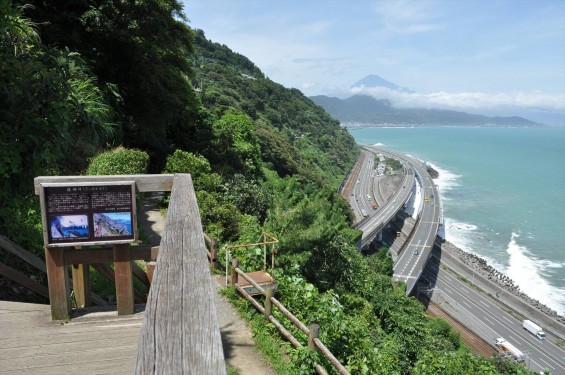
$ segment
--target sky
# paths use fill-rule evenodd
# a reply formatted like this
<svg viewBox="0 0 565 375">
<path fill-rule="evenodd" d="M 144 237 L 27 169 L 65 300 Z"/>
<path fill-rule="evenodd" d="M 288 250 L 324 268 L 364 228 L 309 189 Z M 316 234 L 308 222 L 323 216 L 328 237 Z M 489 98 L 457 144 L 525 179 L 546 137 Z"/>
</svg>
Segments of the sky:
<svg viewBox="0 0 565 375">
<path fill-rule="evenodd" d="M 565 125 L 565 0 L 448 0 L 420 1 L 316 0 L 182 0 L 190 28 L 203 30 L 207 38 L 247 57 L 258 66 L 268 78 L 287 87 L 300 89 L 306 96 L 321 95 L 348 97 L 354 94 L 367 94 L 391 100 L 397 106 L 453 109 L 482 114 L 519 115 L 544 122 Z M 374 74 L 412 91 L 401 93 L 385 89 L 351 88 L 353 84 L 368 75 Z"/>
</svg>

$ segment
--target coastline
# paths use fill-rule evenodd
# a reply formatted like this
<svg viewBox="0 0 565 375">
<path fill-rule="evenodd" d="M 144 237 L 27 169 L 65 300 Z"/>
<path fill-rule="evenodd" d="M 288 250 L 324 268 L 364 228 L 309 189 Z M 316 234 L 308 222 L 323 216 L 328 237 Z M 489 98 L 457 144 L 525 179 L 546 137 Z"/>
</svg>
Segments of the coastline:
<svg viewBox="0 0 565 375">
<path fill-rule="evenodd" d="M 492 266 L 488 264 L 486 260 L 475 254 L 469 253 L 465 251 L 448 241 L 444 241 L 441 245 L 441 252 L 445 252 L 458 260 L 467 267 L 469 274 L 474 272 L 479 276 L 491 282 L 508 293 L 521 300 L 525 303 L 565 326 L 565 316 L 559 314 L 554 310 L 535 299 L 522 292 L 518 286 L 516 286 L 514 281 L 503 273 Z"/>
<path fill-rule="evenodd" d="M 447 240 L 442 239 L 442 242 L 440 246 L 441 252 L 445 252 L 455 258 L 465 266 L 469 274 L 477 274 L 477 279 L 482 278 L 491 282 L 506 292 L 525 303 L 530 307 L 540 312 L 564 326 L 565 326 L 565 315 L 559 315 L 556 311 L 532 297 L 522 292 L 513 280 L 505 274 L 489 264 L 485 259 L 477 255 L 463 250 Z M 431 165 L 427 163 L 427 171 L 434 180 L 439 178 L 439 172 Z M 475 286 L 480 287 L 475 282 Z"/>
<path fill-rule="evenodd" d="M 441 260 L 451 271 L 464 278 L 470 284 L 486 293 L 515 312 L 514 316 L 518 315 L 520 319 L 529 319 L 536 320 L 543 326 L 545 331 L 552 334 L 561 339 L 565 339 L 565 316 L 557 314 L 557 312 L 535 299 L 522 292 L 509 277 L 490 265 L 487 261 L 479 256 L 464 251 L 448 241 L 442 240 L 437 242 L 432 255 Z"/>
<path fill-rule="evenodd" d="M 458 267 L 450 267 L 452 271 L 465 278 L 470 284 L 472 278 L 474 286 L 494 296 L 498 293 L 500 297 L 498 301 L 505 304 L 519 315 L 540 321 L 545 326 L 562 338 L 565 338 L 565 317 L 546 305 L 522 292 L 515 282 L 509 277 L 489 264 L 487 260 L 475 254 L 463 250 L 454 244 L 438 237 L 442 241 L 436 241 L 436 246 L 432 255 L 444 261 L 451 257 Z M 384 198 L 393 194 L 399 186 L 394 180 L 394 175 L 386 175 L 379 182 L 379 189 Z M 435 181 L 440 177 L 440 172 L 427 162 L 427 170 Z"/>
</svg>

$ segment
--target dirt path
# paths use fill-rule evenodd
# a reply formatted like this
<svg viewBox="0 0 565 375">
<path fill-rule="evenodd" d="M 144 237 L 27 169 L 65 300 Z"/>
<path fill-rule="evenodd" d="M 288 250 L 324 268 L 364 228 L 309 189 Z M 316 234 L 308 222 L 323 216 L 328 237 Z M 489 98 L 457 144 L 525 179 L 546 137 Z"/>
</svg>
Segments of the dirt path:
<svg viewBox="0 0 565 375">
<path fill-rule="evenodd" d="M 229 302 L 223 296 L 216 292 L 215 300 L 226 363 L 236 369 L 240 375 L 254 375 L 258 374 L 267 375 L 274 375 L 276 374 L 269 364 L 263 360 L 261 356 L 256 350 L 251 331 Z M 148 243 L 154 246 L 159 245 L 165 220 L 158 210 L 158 205 L 163 197 L 162 193 L 156 193 L 154 194 L 147 194 L 141 204 L 141 213 L 138 219 L 138 225 L 141 233 L 141 238 L 145 239 Z M 217 292 L 221 289 L 220 284 L 212 277 Z"/>
</svg>

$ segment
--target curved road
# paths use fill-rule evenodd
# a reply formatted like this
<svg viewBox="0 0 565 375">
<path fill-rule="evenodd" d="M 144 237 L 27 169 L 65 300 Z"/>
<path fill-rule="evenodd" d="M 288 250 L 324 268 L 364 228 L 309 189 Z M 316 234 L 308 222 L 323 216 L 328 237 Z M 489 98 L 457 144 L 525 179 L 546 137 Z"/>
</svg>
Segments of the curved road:
<svg viewBox="0 0 565 375">
<path fill-rule="evenodd" d="M 376 147 L 370 147 L 371 150 L 392 156 L 397 159 L 401 160 L 404 164 L 414 169 L 416 176 L 417 182 L 420 186 L 420 192 L 426 199 L 422 198 L 419 212 L 416 224 L 411 234 L 408 238 L 401 253 L 394 266 L 394 271 L 393 280 L 402 281 L 407 284 L 407 294 L 411 293 L 431 253 L 435 240 L 439 226 L 441 216 L 438 191 L 427 171 L 425 165 L 420 161 L 409 156 L 388 150 Z M 405 202 L 400 205 L 397 204 L 392 206 L 396 213 Z M 406 189 L 400 189 L 399 194 Z"/>
<path fill-rule="evenodd" d="M 488 342 L 493 343 L 496 338 L 503 337 L 527 355 L 525 366 L 535 371 L 549 370 L 551 374 L 565 374 L 565 349 L 555 344 L 556 338 L 549 335 L 547 340 L 539 340 L 522 328 L 521 321 L 513 316 L 506 306 L 499 304 L 496 299 L 479 292 L 469 285 L 432 262 L 428 262 L 442 216 L 438 191 L 422 162 L 405 155 L 375 147 L 369 147 L 371 151 L 390 155 L 413 167 L 421 190 L 421 208 L 414 230 L 407 240 L 394 268 L 394 279 L 406 282 L 408 295 L 414 289 L 418 278 L 428 285 L 423 291 L 429 292 L 442 302 L 443 308 L 466 326 Z M 364 230 L 363 238 L 369 239 L 370 235 L 365 235 L 365 231 L 375 231 L 382 227 L 386 216 L 391 218 L 403 206 L 395 198 L 404 193 L 402 188 L 391 199 L 376 211 L 373 216 L 362 221 L 358 228 Z M 364 193 L 370 189 L 370 184 L 365 179 L 372 179 L 371 168 L 365 170 L 359 178 L 361 186 L 365 186 Z M 374 157 L 369 157 L 372 162 Z"/>
</svg>

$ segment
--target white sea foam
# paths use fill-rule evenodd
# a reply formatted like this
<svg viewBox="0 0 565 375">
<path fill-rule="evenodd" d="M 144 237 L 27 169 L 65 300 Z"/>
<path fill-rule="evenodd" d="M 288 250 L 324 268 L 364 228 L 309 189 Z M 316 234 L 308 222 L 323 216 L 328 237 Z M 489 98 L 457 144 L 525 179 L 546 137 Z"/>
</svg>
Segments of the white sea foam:
<svg viewBox="0 0 565 375">
<path fill-rule="evenodd" d="M 438 187 L 440 193 L 443 200 L 447 200 L 444 193 L 449 190 L 453 189 L 460 186 L 458 179 L 462 176 L 449 171 L 431 163 L 428 163 L 432 168 L 438 172 L 439 177 L 433 181 Z"/>
<path fill-rule="evenodd" d="M 452 243 L 459 248 L 467 252 L 472 253 L 472 242 L 471 238 L 473 233 L 477 228 L 476 226 L 471 224 L 458 222 L 452 219 L 448 218 L 444 218 L 444 222 L 445 230 L 446 240 Z"/>
<path fill-rule="evenodd" d="M 553 309 L 560 315 L 565 315 L 565 289 L 552 286 L 543 276 L 547 268 L 564 268 L 565 264 L 553 262 L 548 260 L 538 259 L 530 252 L 528 248 L 518 243 L 519 234 L 512 233 L 511 239 L 508 245 L 507 252 L 510 256 L 509 261 L 509 265 L 506 273 L 524 293 Z"/>
<path fill-rule="evenodd" d="M 382 147 L 386 145 L 385 144 L 378 142 L 380 143 L 376 143 L 372 146 Z"/>
<path fill-rule="evenodd" d="M 505 267 L 497 261 L 482 254 L 477 253 L 474 249 L 476 246 L 477 241 L 481 241 L 483 235 L 477 231 L 478 227 L 474 224 L 459 222 L 450 218 L 444 218 L 445 235 L 445 239 L 464 251 L 478 256 L 485 260 L 488 264 L 504 273 Z"/>
</svg>

